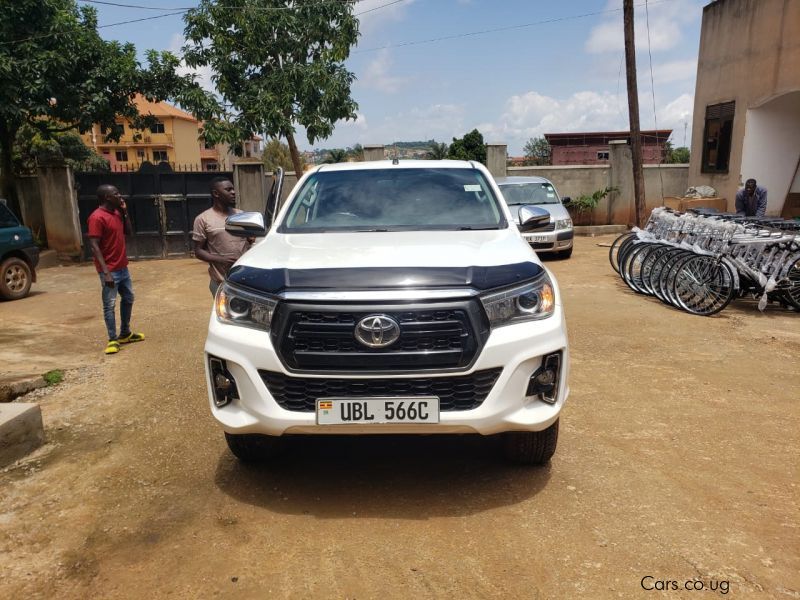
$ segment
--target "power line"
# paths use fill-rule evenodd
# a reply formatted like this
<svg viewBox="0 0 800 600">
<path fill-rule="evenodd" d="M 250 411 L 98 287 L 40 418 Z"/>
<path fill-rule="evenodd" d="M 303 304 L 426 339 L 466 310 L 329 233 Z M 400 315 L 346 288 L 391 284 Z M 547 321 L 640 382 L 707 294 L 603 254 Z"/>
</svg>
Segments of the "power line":
<svg viewBox="0 0 800 600">
<path fill-rule="evenodd" d="M 183 14 L 187 11 L 180 11 L 176 12 L 130 20 L 97 26 L 97 29 L 107 28 L 122 25 L 164 18 Z M 52 33 L 42 34 L 17 40 L 4 41 L 0 41 L 0 45 L 9 45 L 22 43 L 33 40 L 64 35 L 64 32 L 54 32 Z"/>
<path fill-rule="evenodd" d="M 113 2 L 105 0 L 79 0 L 82 2 L 93 4 L 117 7 L 143 10 L 164 11 L 188 11 L 198 8 L 198 5 L 179 7 L 159 7 Z M 337 4 L 353 1 L 351 0 L 320 0 L 322 1 L 312 3 L 310 2 L 303 5 L 278 7 L 266 7 L 231 5 L 218 5 L 216 8 L 270 11 L 297 10 L 310 6 L 329 4 Z M 395 0 L 392 4 L 407 0 Z M 382 7 L 378 7 L 370 10 L 375 10 Z M 357 2 L 362 0 L 356 0 Z"/>
<path fill-rule="evenodd" d="M 433 43 L 487 34 L 520 29 L 541 25 L 554 23 L 622 12 L 622 8 L 610 9 L 575 15 L 554 18 L 523 24 L 495 28 L 457 34 L 435 38 L 405 42 L 358 50 L 354 50 L 352 54 L 371 52 L 386 49 Z M 671 1 L 670 0 L 654 0 L 652 4 Z M 646 2 L 634 6 L 646 6 Z"/>
</svg>

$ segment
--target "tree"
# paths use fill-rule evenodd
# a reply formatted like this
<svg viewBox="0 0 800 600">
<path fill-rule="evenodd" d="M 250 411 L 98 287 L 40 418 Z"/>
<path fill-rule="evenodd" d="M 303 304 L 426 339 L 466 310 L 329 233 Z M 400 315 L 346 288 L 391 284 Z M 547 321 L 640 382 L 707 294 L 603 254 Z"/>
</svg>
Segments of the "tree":
<svg viewBox="0 0 800 600">
<path fill-rule="evenodd" d="M 137 60 L 134 45 L 105 41 L 98 35 L 96 11 L 88 6 L 77 7 L 75 0 L 15 0 L 3 3 L 0 17 L 0 193 L 11 200 L 12 206 L 18 211 L 13 185 L 13 145 L 23 125 L 31 126 L 45 139 L 70 130 L 86 132 L 95 122 L 107 128 L 107 139 L 118 140 L 124 130 L 116 122 L 118 117 L 128 119 L 141 129 L 153 122 L 155 118 L 139 115 L 133 100 L 137 92 L 152 100 L 185 99 L 192 108 L 202 108 L 209 113 L 214 113 L 214 102 L 194 82 L 193 76 L 177 76 L 178 59 L 169 52 L 148 51 L 148 68 L 143 68 Z"/>
<path fill-rule="evenodd" d="M 212 143 L 229 142 L 234 149 L 256 132 L 287 139 L 295 171 L 301 172 L 300 156 L 294 137 L 297 125 L 304 127 L 310 144 L 330 136 L 338 119 L 355 119 L 357 106 L 350 96 L 354 75 L 343 66 L 358 38 L 358 21 L 353 14 L 354 0 L 331 2 L 298 2 L 294 0 L 201 0 L 200 5 L 186 14 L 184 58 L 189 67 L 211 67 L 217 90 L 229 112 L 225 120 L 208 120 L 204 134 Z"/>
<path fill-rule="evenodd" d="M 109 162 L 87 146 L 75 131 L 71 131 L 44 136 L 39 130 L 28 125 L 24 125 L 19 131 L 15 142 L 13 156 L 14 172 L 18 174 L 33 173 L 38 165 L 67 165 L 76 170 L 101 171 L 106 171 L 110 170 Z M 51 128 L 56 128 L 58 124 L 53 124 Z"/>
<path fill-rule="evenodd" d="M 690 161 L 690 150 L 686 147 L 673 148 L 670 141 L 666 141 L 664 145 L 664 162 L 670 164 L 688 164 Z"/>
<path fill-rule="evenodd" d="M 449 148 L 447 144 L 443 142 L 439 143 L 432 141 L 429 152 L 426 154 L 426 158 L 430 160 L 442 160 L 447 158 L 448 154 Z"/>
<path fill-rule="evenodd" d="M 352 147 L 348 147 L 347 152 L 347 157 L 352 160 L 358 162 L 364 162 L 364 152 L 362 144 L 356 144 Z"/>
<path fill-rule="evenodd" d="M 477 129 L 473 129 L 470 133 L 465 134 L 463 138 L 454 138 L 448 149 L 448 158 L 458 160 L 474 160 L 486 164 L 487 152 L 483 136 Z"/>
<path fill-rule="evenodd" d="M 545 137 L 535 137 L 529 139 L 525 144 L 523 148 L 525 157 L 534 165 L 547 165 L 551 164 L 551 148 L 549 143 Z"/>
<path fill-rule="evenodd" d="M 294 167 L 288 145 L 284 144 L 278 138 L 271 138 L 266 144 L 262 154 L 262 159 L 267 170 L 275 172 L 279 166 L 286 171 L 294 170 Z M 301 163 L 303 170 L 305 166 L 305 161 L 301 159 Z"/>
<path fill-rule="evenodd" d="M 348 153 L 345 149 L 332 149 L 328 151 L 328 158 L 323 163 L 329 164 L 345 162 L 347 161 Z"/>
</svg>

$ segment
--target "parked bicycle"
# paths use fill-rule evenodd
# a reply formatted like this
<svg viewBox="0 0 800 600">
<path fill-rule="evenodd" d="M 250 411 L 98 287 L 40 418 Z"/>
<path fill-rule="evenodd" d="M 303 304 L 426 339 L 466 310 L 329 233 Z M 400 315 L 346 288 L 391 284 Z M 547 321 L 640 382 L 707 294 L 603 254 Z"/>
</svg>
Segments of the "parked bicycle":
<svg viewBox="0 0 800 600">
<path fill-rule="evenodd" d="M 609 249 L 609 262 L 634 292 L 655 296 L 664 302 L 693 314 L 708 316 L 723 310 L 734 298 L 750 295 L 759 299 L 759 309 L 763 311 L 769 301 L 800 311 L 800 223 L 776 218 L 751 218 L 699 210 L 681 213 L 665 208 L 658 208 L 653 210 L 644 229 L 635 229 L 618 237 Z"/>
</svg>

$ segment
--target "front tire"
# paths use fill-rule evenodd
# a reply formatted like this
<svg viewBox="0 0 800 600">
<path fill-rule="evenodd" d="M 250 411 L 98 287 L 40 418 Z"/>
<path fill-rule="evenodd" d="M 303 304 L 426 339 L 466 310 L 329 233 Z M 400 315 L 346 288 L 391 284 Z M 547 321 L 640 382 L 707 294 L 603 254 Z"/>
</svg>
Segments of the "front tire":
<svg viewBox="0 0 800 600">
<path fill-rule="evenodd" d="M 228 446 L 231 452 L 242 462 L 258 462 L 273 458 L 280 454 L 283 446 L 281 437 L 256 434 L 230 434 L 226 432 L 225 437 Z"/>
<path fill-rule="evenodd" d="M 545 430 L 534 432 L 507 432 L 503 434 L 503 449 L 505 458 L 509 461 L 522 464 L 543 465 L 549 461 L 555 452 L 558 438 L 559 420 L 557 420 Z"/>
<path fill-rule="evenodd" d="M 22 259 L 16 257 L 12 257 L 7 259 L 0 264 L 0 298 L 7 300 L 14 300 L 23 298 L 27 296 L 30 290 L 32 282 L 32 274 L 30 266 Z"/>
</svg>

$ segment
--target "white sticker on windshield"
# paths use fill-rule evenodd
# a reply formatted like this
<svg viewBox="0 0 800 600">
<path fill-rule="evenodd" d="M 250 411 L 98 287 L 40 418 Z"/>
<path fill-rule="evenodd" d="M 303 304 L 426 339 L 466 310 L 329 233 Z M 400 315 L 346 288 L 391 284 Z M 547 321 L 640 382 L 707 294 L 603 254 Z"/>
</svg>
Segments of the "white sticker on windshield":
<svg viewBox="0 0 800 600">
<path fill-rule="evenodd" d="M 547 197 L 550 198 L 554 198 L 555 196 L 555 194 L 553 193 L 547 193 Z"/>
<path fill-rule="evenodd" d="M 465 184 L 464 187 L 465 192 L 480 192 L 482 189 L 480 184 Z"/>
</svg>

